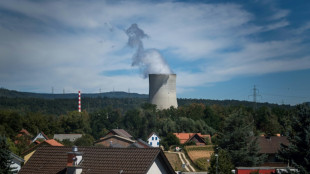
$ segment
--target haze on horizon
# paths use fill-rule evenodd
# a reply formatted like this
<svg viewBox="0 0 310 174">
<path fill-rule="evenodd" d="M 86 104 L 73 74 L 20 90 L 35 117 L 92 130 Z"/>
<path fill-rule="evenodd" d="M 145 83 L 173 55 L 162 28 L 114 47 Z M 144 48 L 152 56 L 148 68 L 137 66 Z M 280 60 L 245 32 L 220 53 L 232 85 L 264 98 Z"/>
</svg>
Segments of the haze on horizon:
<svg viewBox="0 0 310 174">
<path fill-rule="evenodd" d="M 304 0 L 297 1 L 283 0 L 242 1 L 210 0 L 205 2 L 193 1 L 106 1 L 96 0 L 92 1 L 72 0 L 64 1 L 5 0 L 0 2 L 0 87 L 15 90 L 28 92 L 51 93 L 52 86 L 55 93 L 74 93 L 80 90 L 85 93 L 94 93 L 112 91 L 127 91 L 148 94 L 148 79 L 144 79 L 139 66 L 132 66 L 132 58 L 136 51 L 128 46 L 128 37 L 125 31 L 133 24 L 137 24 L 149 36 L 143 39 L 143 45 L 145 49 L 155 48 L 177 76 L 177 98 L 190 98 L 252 100 L 253 88 L 255 84 L 259 92 L 258 102 L 265 102 L 283 104 L 295 104 L 310 101 L 310 10 L 310 1 Z"/>
</svg>

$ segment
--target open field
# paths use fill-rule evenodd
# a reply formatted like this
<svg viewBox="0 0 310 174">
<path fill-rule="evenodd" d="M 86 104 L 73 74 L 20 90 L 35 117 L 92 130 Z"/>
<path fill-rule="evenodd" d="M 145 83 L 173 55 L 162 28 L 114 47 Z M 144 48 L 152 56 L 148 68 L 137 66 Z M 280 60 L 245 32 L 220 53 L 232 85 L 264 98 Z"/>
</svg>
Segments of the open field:
<svg viewBox="0 0 310 174">
<path fill-rule="evenodd" d="M 207 166 L 209 165 L 207 161 L 209 160 L 214 151 L 213 150 L 213 146 L 211 145 L 207 145 L 209 146 L 186 146 L 185 148 L 187 152 L 187 154 L 192 162 L 201 170 L 207 170 Z"/>
<path fill-rule="evenodd" d="M 165 152 L 165 154 L 167 158 L 174 170 L 179 171 L 184 171 L 182 167 L 182 163 L 180 159 L 179 158 L 177 153 L 169 153 Z"/>
</svg>

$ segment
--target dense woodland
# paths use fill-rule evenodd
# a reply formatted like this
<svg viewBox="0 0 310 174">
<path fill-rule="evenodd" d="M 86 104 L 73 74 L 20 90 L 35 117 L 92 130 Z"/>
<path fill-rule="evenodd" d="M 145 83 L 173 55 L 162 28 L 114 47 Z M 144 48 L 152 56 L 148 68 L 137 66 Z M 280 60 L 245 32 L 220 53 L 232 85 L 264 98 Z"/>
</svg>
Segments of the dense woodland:
<svg viewBox="0 0 310 174">
<path fill-rule="evenodd" d="M 77 100 L 60 98 L 56 99 L 12 97 L 2 96 L 0 99 L 0 135 L 7 137 L 7 140 L 11 150 L 17 154 L 20 154 L 29 147 L 15 145 L 16 136 L 21 129 L 25 127 L 33 136 L 42 131 L 52 139 L 54 133 L 81 133 L 85 135 L 74 144 L 79 145 L 92 145 L 93 141 L 105 135 L 110 129 L 121 128 L 127 131 L 136 138 L 140 138 L 146 140 L 148 135 L 152 132 L 157 132 L 163 139 L 162 144 L 166 146 L 174 144 L 173 140 L 172 133 L 177 132 L 199 132 L 203 134 L 210 134 L 212 137 L 212 141 L 217 147 L 221 149 L 218 153 L 228 156 L 224 161 L 233 159 L 231 166 L 251 166 L 256 165 L 263 160 L 263 156 L 256 156 L 257 148 L 256 140 L 248 143 L 249 137 L 254 137 L 261 134 L 273 135 L 278 133 L 282 135 L 291 136 L 296 133 L 296 119 L 300 113 L 300 108 L 295 106 L 279 105 L 264 103 L 258 103 L 255 109 L 253 103 L 244 101 L 218 101 L 198 99 L 178 99 L 179 107 L 162 110 L 157 110 L 156 106 L 148 103 L 146 98 L 107 98 L 109 97 L 82 98 L 82 104 L 83 110 L 80 114 L 77 110 Z M 240 155 L 240 149 L 243 149 L 242 153 L 252 154 L 252 159 L 248 159 Z M 237 145 L 232 148 L 232 141 L 236 142 L 236 138 L 240 138 Z M 308 108 L 305 118 L 309 118 L 309 106 L 303 105 Z M 66 145 L 72 145 L 68 141 Z M 244 152 L 244 148 L 249 151 Z"/>
</svg>

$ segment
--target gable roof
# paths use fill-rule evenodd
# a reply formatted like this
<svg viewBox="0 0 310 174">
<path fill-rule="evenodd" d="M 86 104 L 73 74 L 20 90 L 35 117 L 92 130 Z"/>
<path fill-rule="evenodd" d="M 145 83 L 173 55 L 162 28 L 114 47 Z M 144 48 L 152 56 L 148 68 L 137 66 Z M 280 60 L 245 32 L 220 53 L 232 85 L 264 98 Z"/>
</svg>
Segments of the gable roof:
<svg viewBox="0 0 310 174">
<path fill-rule="evenodd" d="M 28 149 L 22 153 L 22 156 L 24 156 L 28 154 L 33 151 L 42 146 L 62 146 L 64 145 L 60 143 L 53 139 L 48 139 L 50 140 L 46 140 Z"/>
<path fill-rule="evenodd" d="M 146 142 L 141 139 L 139 139 L 129 147 L 145 148 L 152 148 L 154 147 L 150 145 Z"/>
<path fill-rule="evenodd" d="M 160 139 L 158 135 L 154 132 L 153 132 L 148 136 L 147 140 L 148 139 L 154 135 L 154 134 Z"/>
<path fill-rule="evenodd" d="M 281 144 L 288 145 L 289 143 L 289 142 L 286 136 L 271 136 L 269 137 L 258 137 L 258 142 L 260 149 L 260 153 L 271 154 L 279 153 L 278 152 L 281 146 Z"/>
<path fill-rule="evenodd" d="M 52 138 L 57 139 L 61 141 L 63 141 L 65 139 L 67 139 L 71 141 L 72 142 L 81 137 L 82 137 L 82 134 L 54 134 L 54 137 Z"/>
<path fill-rule="evenodd" d="M 19 161 L 21 163 L 25 161 L 25 160 L 12 152 L 11 151 L 10 156 L 13 160 Z"/>
<path fill-rule="evenodd" d="M 32 142 L 38 141 L 37 140 L 40 136 L 41 135 L 45 140 L 49 140 L 48 136 L 44 134 L 43 130 L 42 132 L 38 133 L 36 137 L 33 138 Z"/>
<path fill-rule="evenodd" d="M 135 143 L 135 141 L 131 139 L 121 136 L 117 135 L 110 135 L 106 136 L 102 138 L 101 138 L 97 141 L 94 142 L 94 144 L 99 143 L 103 141 L 107 141 L 108 139 L 115 138 L 120 140 L 123 141 L 130 143 Z"/>
<path fill-rule="evenodd" d="M 23 129 L 18 132 L 21 134 L 22 134 L 26 135 L 31 136 L 31 135 L 26 129 L 22 128 Z"/>
<path fill-rule="evenodd" d="M 109 133 L 113 133 L 114 135 L 118 135 L 123 137 L 131 139 L 132 138 L 134 137 L 128 133 L 128 132 L 123 129 L 113 129 L 109 131 L 111 132 Z"/>
<path fill-rule="evenodd" d="M 210 137 L 210 135 L 203 135 L 200 133 L 173 133 L 180 141 L 181 144 L 183 144 L 192 140 L 192 138 L 196 136 L 200 138 L 203 142 L 205 142 L 203 138 L 208 137 Z"/>
<path fill-rule="evenodd" d="M 91 147 L 78 147 L 79 152 L 83 153 L 82 161 L 80 165 L 82 168 L 82 173 L 88 173 L 97 174 L 105 173 L 118 174 L 122 169 L 124 174 L 141 174 L 147 173 L 153 163 L 158 158 L 168 173 L 175 173 L 173 169 L 162 151 L 158 148 L 113 148 Z M 39 174 L 43 173 L 56 174 L 66 173 L 67 158 L 67 153 L 71 151 L 71 147 L 40 147 L 23 167 L 19 173 L 20 174 Z"/>
</svg>

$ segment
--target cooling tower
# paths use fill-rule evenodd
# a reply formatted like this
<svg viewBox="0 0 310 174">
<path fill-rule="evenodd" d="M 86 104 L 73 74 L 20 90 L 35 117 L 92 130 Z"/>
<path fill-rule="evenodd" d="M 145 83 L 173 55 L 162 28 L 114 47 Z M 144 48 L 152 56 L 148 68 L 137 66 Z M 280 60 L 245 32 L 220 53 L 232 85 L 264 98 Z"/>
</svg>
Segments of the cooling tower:
<svg viewBox="0 0 310 174">
<path fill-rule="evenodd" d="M 178 107 L 176 95 L 176 74 L 149 74 L 149 103 L 157 105 L 157 108 L 161 110 L 164 109 L 170 108 L 172 106 L 176 108 Z"/>
</svg>

